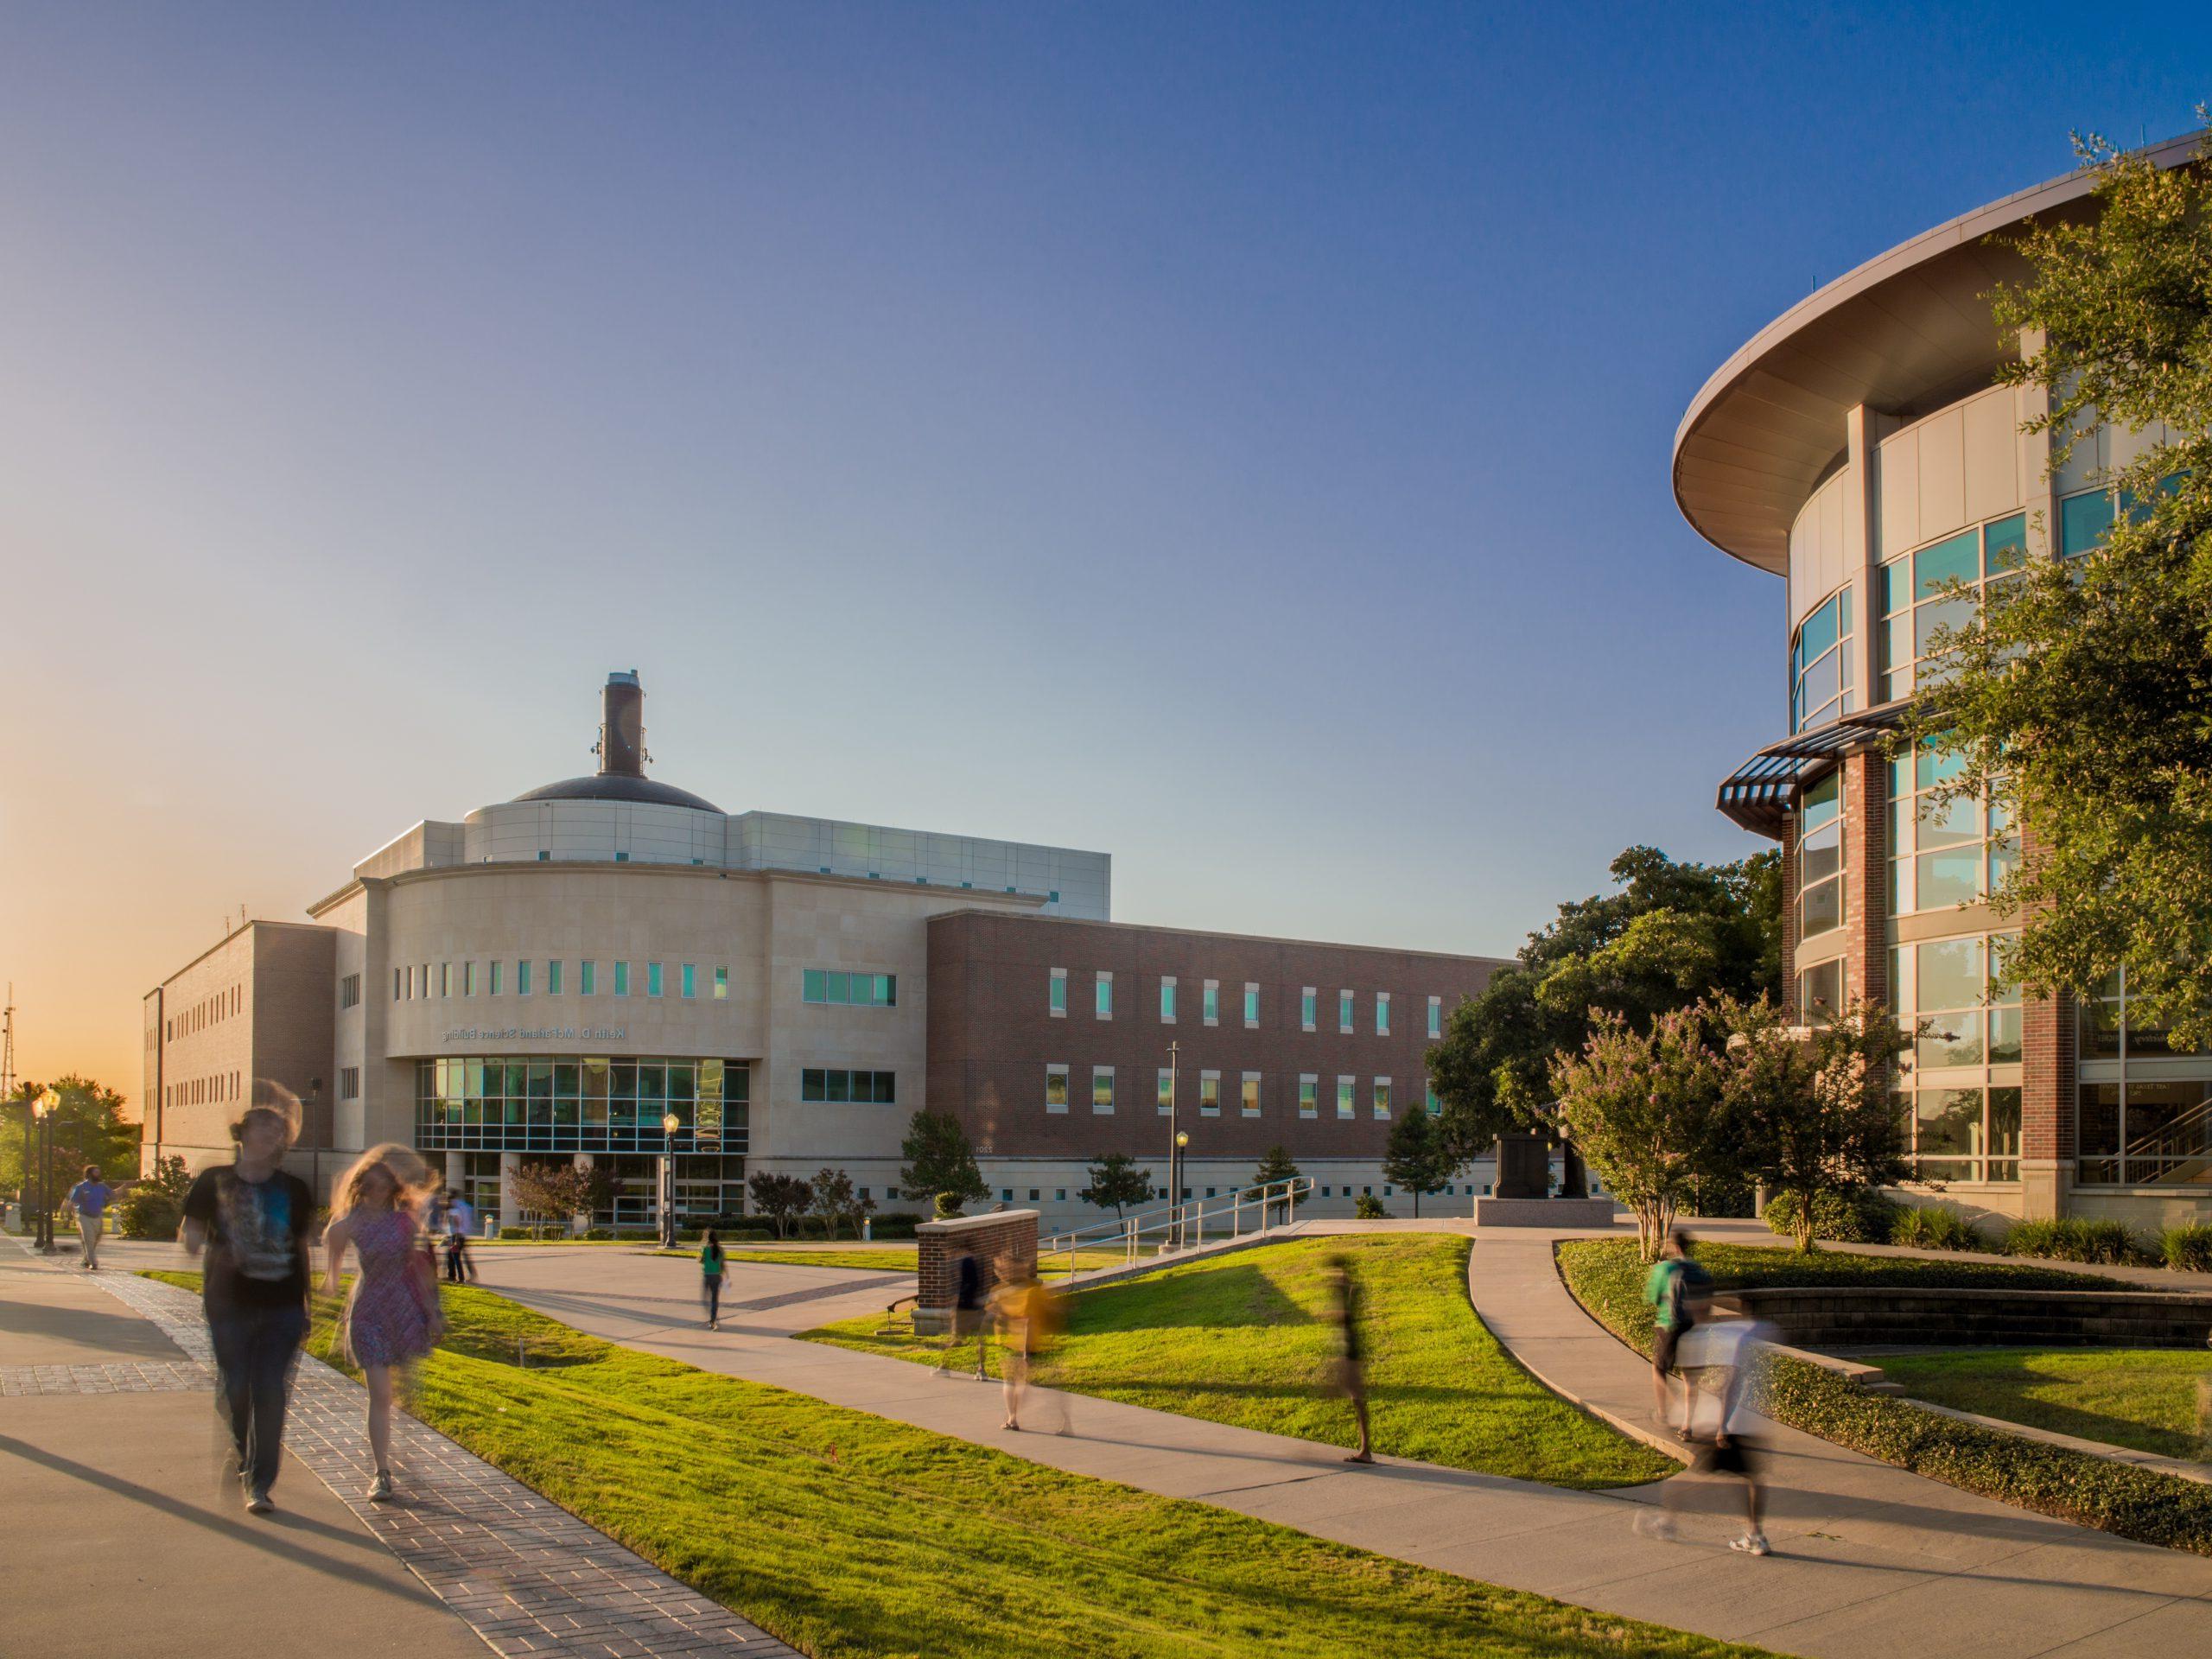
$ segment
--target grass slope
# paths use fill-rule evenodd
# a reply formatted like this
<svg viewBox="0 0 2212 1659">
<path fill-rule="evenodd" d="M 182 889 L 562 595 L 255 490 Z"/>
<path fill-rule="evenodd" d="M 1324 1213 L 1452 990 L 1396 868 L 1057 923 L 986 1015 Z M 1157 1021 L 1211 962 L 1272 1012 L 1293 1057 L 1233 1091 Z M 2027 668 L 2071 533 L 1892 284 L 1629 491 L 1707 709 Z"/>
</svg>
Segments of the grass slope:
<svg viewBox="0 0 2212 1659">
<path fill-rule="evenodd" d="M 1756 1655 L 1754 1650 L 1453 1577 L 1202 1505 L 1037 1466 L 982 1447 L 604 1343 L 481 1290 L 446 1288 L 449 1334 L 417 1376 L 414 1414 L 683 1580 L 812 1655 L 843 1659 L 925 1655 L 950 1659 L 1363 1659 L 1398 1652 L 1439 1659 Z M 315 1351 L 324 1351 L 334 1303 L 318 1301 Z M 518 1340 L 527 1342 L 531 1369 L 512 1363 Z M 197 1275 L 149 1274 L 196 1288 Z"/>
<path fill-rule="evenodd" d="M 1643 1484 L 1675 1472 L 1680 1465 L 1557 1397 L 1516 1363 L 1472 1312 L 1465 1291 L 1468 1240 L 1433 1235 L 1376 1235 L 1361 1237 L 1299 1239 L 1189 1263 L 1080 1293 L 1068 1301 L 1070 1328 L 1038 1370 L 1038 1381 L 1076 1392 L 1348 1447 L 1356 1443 L 1351 1410 L 1324 1379 L 1333 1350 L 1325 1272 L 1329 1257 L 1350 1255 L 1363 1290 L 1371 1416 L 1380 1451 L 1448 1466 L 1585 1489 Z M 939 1353 L 935 1340 L 877 1333 L 881 1319 L 870 1316 L 806 1333 L 810 1339 L 932 1364 Z"/>
<path fill-rule="evenodd" d="M 2073 1349 L 1996 1349 L 1881 1358 L 1882 1370 L 1910 1395 L 1943 1406 L 2171 1458 L 2194 1459 L 2206 1454 L 2198 1421 L 2198 1385 L 2212 1381 L 2212 1353 L 2183 1350 Z"/>
</svg>

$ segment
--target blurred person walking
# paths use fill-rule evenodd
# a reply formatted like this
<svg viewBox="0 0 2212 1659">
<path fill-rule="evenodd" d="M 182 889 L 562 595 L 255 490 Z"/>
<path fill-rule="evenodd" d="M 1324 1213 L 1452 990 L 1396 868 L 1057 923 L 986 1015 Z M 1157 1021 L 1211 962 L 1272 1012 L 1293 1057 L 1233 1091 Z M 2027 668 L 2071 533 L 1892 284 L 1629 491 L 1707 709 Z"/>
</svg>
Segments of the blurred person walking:
<svg viewBox="0 0 2212 1659">
<path fill-rule="evenodd" d="M 715 1229 L 709 1227 L 703 1230 L 698 1260 L 701 1267 L 702 1291 L 707 1312 L 706 1328 L 710 1331 L 718 1330 L 719 1306 L 726 1270 L 726 1256 Z"/>
<path fill-rule="evenodd" d="M 1677 1370 L 1680 1343 L 1696 1323 L 1695 1306 L 1710 1292 L 1710 1278 L 1693 1257 L 1694 1240 L 1684 1228 L 1672 1228 L 1646 1281 L 1643 1296 L 1655 1310 L 1655 1333 L 1652 1354 L 1652 1377 L 1655 1420 L 1687 1442 L 1690 1438 L 1691 1394 Z M 1678 1394 L 1681 1402 L 1681 1422 L 1676 1424 L 1672 1403 Z"/>
<path fill-rule="evenodd" d="M 982 1265 L 972 1253 L 963 1253 L 952 1262 L 955 1291 L 950 1327 L 936 1370 L 939 1375 L 948 1375 L 953 1356 L 969 1335 L 976 1339 L 976 1379 L 983 1380 L 986 1375 L 985 1300 Z"/>
<path fill-rule="evenodd" d="M 1699 1327 L 1697 1338 L 1683 1350 L 1682 1367 L 1695 1374 L 1699 1386 L 1690 1393 L 1689 1437 L 1700 1447 L 1688 1472 L 1694 1476 L 1728 1476 L 1743 1481 L 1747 1529 L 1730 1545 L 1734 1551 L 1759 1557 L 1772 1553 L 1762 1525 L 1763 1495 L 1760 1477 L 1764 1458 L 1760 1421 L 1751 1402 L 1775 1334 L 1770 1327 L 1742 1316 L 1712 1318 L 1709 1292 L 1694 1291 L 1692 1306 Z M 1638 1516 L 1637 1531 L 1669 1540 L 1679 1536 L 1676 1522 L 1682 1483 L 1679 1478 L 1663 1484 L 1660 1510 Z M 1697 1402 L 1701 1396 L 1714 1401 L 1710 1439 L 1697 1434 Z"/>
<path fill-rule="evenodd" d="M 74 1214 L 80 1239 L 80 1265 L 89 1270 L 99 1270 L 98 1253 L 104 1230 L 105 1212 L 117 1192 L 133 1184 L 128 1181 L 110 1185 L 103 1181 L 98 1165 L 87 1164 L 83 1169 L 83 1179 L 71 1189 L 65 1200 Z"/>
<path fill-rule="evenodd" d="M 280 1466 L 283 1424 L 296 1357 L 308 1330 L 314 1198 L 308 1184 L 281 1168 L 283 1157 L 297 1135 L 301 1116 L 297 1100 L 278 1084 L 256 1078 L 251 1103 L 230 1131 L 238 1148 L 233 1164 L 201 1171 L 182 1203 L 184 1249 L 194 1258 L 205 1252 L 203 1300 L 215 1363 L 219 1410 L 229 1434 L 235 1466 L 251 1513 L 264 1514 L 274 1509 L 270 1493 Z"/>
<path fill-rule="evenodd" d="M 995 1286 L 990 1298 L 990 1322 L 1001 1337 L 1002 1395 L 1006 1414 L 1002 1428 L 1020 1431 L 1020 1414 L 1037 1363 L 1058 1325 L 1060 1309 L 1057 1298 L 1045 1287 L 1032 1264 L 1004 1253 L 995 1262 Z M 1059 1402 L 1059 1433 L 1067 1433 L 1071 1426 L 1065 1396 L 1056 1396 Z"/>
<path fill-rule="evenodd" d="M 371 1149 L 341 1178 L 334 1192 L 333 1217 L 326 1233 L 325 1290 L 335 1295 L 349 1248 L 360 1263 L 340 1325 L 347 1357 L 364 1371 L 368 1394 L 367 1429 L 376 1473 L 365 1496 L 372 1503 L 386 1502 L 393 1496 L 390 1455 L 391 1420 L 396 1382 L 405 1369 L 431 1350 L 443 1327 L 434 1264 L 420 1248 L 423 1232 L 416 1205 L 429 1173 L 416 1154 L 403 1146 L 388 1144 Z"/>
<path fill-rule="evenodd" d="M 1356 1465 L 1373 1464 L 1364 1367 L 1364 1348 L 1360 1326 L 1362 1297 L 1349 1255 L 1339 1254 L 1329 1258 L 1327 1279 L 1336 1351 L 1332 1367 L 1332 1381 L 1351 1403 L 1356 1418 L 1358 1439 L 1357 1449 L 1344 1460 Z"/>
<path fill-rule="evenodd" d="M 475 1211 L 467 1198 L 456 1192 L 448 1198 L 444 1210 L 446 1279 L 453 1284 L 462 1284 L 474 1280 L 473 1262 L 469 1254 L 468 1238 L 475 1225 Z"/>
</svg>

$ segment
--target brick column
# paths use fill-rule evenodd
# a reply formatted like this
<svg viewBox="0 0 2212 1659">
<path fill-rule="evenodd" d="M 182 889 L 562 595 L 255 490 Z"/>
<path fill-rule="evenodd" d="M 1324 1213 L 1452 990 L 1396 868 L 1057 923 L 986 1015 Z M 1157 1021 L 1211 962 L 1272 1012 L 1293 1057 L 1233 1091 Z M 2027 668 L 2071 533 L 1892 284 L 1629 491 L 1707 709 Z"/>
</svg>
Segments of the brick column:
<svg viewBox="0 0 2212 1659">
<path fill-rule="evenodd" d="M 1846 899 L 1847 975 L 1846 997 L 1861 996 L 1885 1002 L 1888 995 L 1887 769 L 1885 758 L 1879 753 L 1862 752 L 1848 755 L 1844 763 L 1842 780 Z"/>
<path fill-rule="evenodd" d="M 2023 994 L 2022 1173 L 2024 1215 L 2035 1219 L 2068 1214 L 2076 1160 L 2075 1119 L 2078 1033 L 2075 1000 L 2063 993 L 2050 997 Z M 2032 839 L 2022 834 L 2023 862 L 2033 862 L 2037 852 Z"/>
<path fill-rule="evenodd" d="M 923 1222 L 917 1226 L 918 1269 L 914 1329 L 922 1335 L 948 1330 L 957 1290 L 957 1261 L 963 1255 L 975 1256 L 982 1271 L 982 1289 L 987 1295 L 996 1281 L 995 1262 L 1000 1254 L 1008 1255 L 1030 1273 L 1035 1270 L 1039 1230 L 1039 1211 L 1018 1209 L 951 1220 Z"/>
<path fill-rule="evenodd" d="M 1785 823 L 1782 847 L 1782 983 L 1780 1002 L 1789 1022 L 1801 1022 L 1803 1014 L 1799 1005 L 1796 957 L 1800 939 L 1801 914 L 1798 901 L 1799 872 L 1799 818 L 1795 800 Z"/>
</svg>

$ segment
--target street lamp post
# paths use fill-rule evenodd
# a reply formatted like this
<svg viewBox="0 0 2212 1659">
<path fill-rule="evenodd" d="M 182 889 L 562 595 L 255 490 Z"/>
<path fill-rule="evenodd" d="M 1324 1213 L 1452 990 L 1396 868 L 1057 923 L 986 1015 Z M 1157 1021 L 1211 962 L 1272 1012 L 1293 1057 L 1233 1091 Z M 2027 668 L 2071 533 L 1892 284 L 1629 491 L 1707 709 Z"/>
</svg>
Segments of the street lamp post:
<svg viewBox="0 0 2212 1659">
<path fill-rule="evenodd" d="M 37 1230 L 36 1247 L 42 1254 L 51 1254 L 55 1250 L 53 1226 L 52 1161 L 53 1118 L 62 1101 L 58 1090 L 50 1086 L 41 1094 L 33 1109 L 39 1123 L 40 1177 L 40 1213 Z"/>
<path fill-rule="evenodd" d="M 672 1250 L 676 1244 L 672 1142 L 680 1124 L 680 1118 L 672 1112 L 665 1115 L 661 1122 L 664 1135 L 664 1148 L 660 1160 L 658 1198 L 658 1201 L 661 1248 Z"/>
<path fill-rule="evenodd" d="M 1174 1135 L 1176 1172 L 1175 1175 L 1176 1210 L 1175 1234 L 1177 1249 L 1180 1249 L 1184 1245 L 1185 1220 L 1181 1215 L 1181 1170 L 1185 1151 L 1190 1141 L 1189 1132 L 1178 1129 Z"/>
<path fill-rule="evenodd" d="M 1171 1139 L 1168 1170 L 1169 1202 L 1171 1206 L 1170 1247 L 1174 1249 L 1179 1239 L 1179 1206 L 1180 1199 L 1179 1151 L 1186 1138 L 1178 1129 L 1178 1081 L 1179 1058 L 1179 1042 L 1171 1041 L 1166 1051 L 1170 1059 L 1170 1128 Z"/>
</svg>

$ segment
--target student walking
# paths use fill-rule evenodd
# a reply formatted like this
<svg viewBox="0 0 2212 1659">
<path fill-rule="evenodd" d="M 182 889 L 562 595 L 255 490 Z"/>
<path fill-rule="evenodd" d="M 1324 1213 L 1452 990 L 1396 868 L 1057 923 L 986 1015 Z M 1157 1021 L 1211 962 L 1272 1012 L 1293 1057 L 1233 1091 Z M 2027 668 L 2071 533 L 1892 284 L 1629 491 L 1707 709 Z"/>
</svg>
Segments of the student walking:
<svg viewBox="0 0 2212 1659">
<path fill-rule="evenodd" d="M 699 1255 L 703 1297 L 707 1311 L 706 1328 L 710 1331 L 718 1330 L 719 1304 L 726 1271 L 726 1256 L 715 1230 L 710 1227 L 703 1231 Z"/>
<path fill-rule="evenodd" d="M 452 1195 L 444 1210 L 447 1281 L 459 1285 L 472 1281 L 474 1275 L 468 1248 L 468 1237 L 475 1224 L 474 1207 L 463 1195 Z"/>
<path fill-rule="evenodd" d="M 1344 1461 L 1359 1465 L 1372 1465 L 1369 1410 L 1364 1377 L 1364 1348 L 1360 1329 L 1361 1297 L 1348 1255 L 1338 1255 L 1330 1259 L 1328 1281 L 1336 1349 L 1332 1367 L 1332 1381 L 1353 1408 L 1357 1430 L 1357 1447 Z"/>
<path fill-rule="evenodd" d="M 396 1379 L 433 1346 L 443 1326 L 434 1268 L 419 1248 L 421 1229 L 415 1205 L 427 1173 L 411 1150 L 389 1143 L 368 1151 L 340 1179 L 334 1192 L 333 1217 L 326 1234 L 325 1291 L 336 1294 L 348 1249 L 359 1257 L 359 1268 L 341 1325 L 347 1355 L 364 1372 L 369 1396 L 367 1428 L 376 1472 L 365 1497 L 372 1503 L 387 1502 L 393 1495 L 390 1455 L 391 1421 Z"/>
<path fill-rule="evenodd" d="M 986 1375 L 987 1334 L 984 1326 L 985 1308 L 982 1268 L 972 1253 L 963 1253 L 953 1261 L 955 1294 L 950 1328 L 936 1370 L 941 1375 L 948 1374 L 954 1354 L 971 1334 L 976 1340 L 976 1379 L 983 1380 Z"/>
<path fill-rule="evenodd" d="M 104 1181 L 98 1165 L 87 1164 L 83 1169 L 83 1179 L 71 1189 L 66 1199 L 75 1215 L 80 1242 L 80 1265 L 89 1270 L 97 1270 L 99 1249 L 105 1226 L 105 1215 L 116 1192 L 128 1182 L 111 1186 Z"/>
<path fill-rule="evenodd" d="M 1700 1395 L 1717 1398 L 1710 1440 L 1703 1441 L 1689 1471 L 1692 1475 L 1732 1477 L 1744 1482 L 1747 1529 L 1730 1545 L 1733 1550 L 1758 1557 L 1772 1553 L 1762 1526 L 1764 1452 L 1760 1422 L 1750 1402 L 1774 1333 L 1770 1328 L 1742 1316 L 1711 1319 L 1709 1297 L 1700 1292 L 1693 1303 L 1700 1328 L 1697 1340 L 1685 1351 L 1684 1366 L 1696 1371 L 1700 1386 L 1686 1419 L 1695 1431 L 1695 1402 Z M 1679 1536 L 1675 1521 L 1681 1480 L 1664 1484 L 1660 1510 L 1638 1516 L 1638 1531 L 1671 1540 Z"/>
<path fill-rule="evenodd" d="M 218 1408 L 230 1435 L 238 1474 L 251 1512 L 265 1515 L 274 1508 L 270 1494 L 280 1465 L 283 1428 L 295 1360 L 308 1328 L 313 1195 L 307 1184 L 281 1168 L 281 1160 L 299 1133 L 298 1101 L 280 1086 L 257 1078 L 251 1103 L 230 1130 L 238 1147 L 233 1164 L 201 1171 L 183 1200 L 183 1247 L 195 1258 L 204 1251 L 203 1302 L 215 1362 Z"/>
<path fill-rule="evenodd" d="M 989 1300 L 989 1322 L 1000 1334 L 1002 1396 L 1006 1414 L 1001 1427 L 1011 1431 L 1020 1430 L 1020 1414 L 1036 1365 L 1058 1319 L 1058 1300 L 1045 1287 L 1032 1263 L 1017 1260 L 1011 1253 L 1000 1255 L 995 1264 L 995 1284 Z M 1058 1433 L 1068 1433 L 1071 1425 L 1063 1395 Z"/>
<path fill-rule="evenodd" d="M 1655 1418 L 1662 1427 L 1673 1427 L 1679 1438 L 1686 1441 L 1691 1438 L 1690 1416 L 1692 1400 L 1688 1388 L 1677 1373 L 1680 1343 L 1696 1323 L 1695 1307 L 1710 1292 L 1710 1278 L 1692 1256 L 1693 1241 L 1685 1229 L 1672 1229 L 1647 1279 L 1643 1295 L 1655 1312 L 1655 1336 L 1651 1359 Z M 1682 1403 L 1681 1423 L 1675 1425 L 1673 1402 L 1678 1393 Z"/>
</svg>

